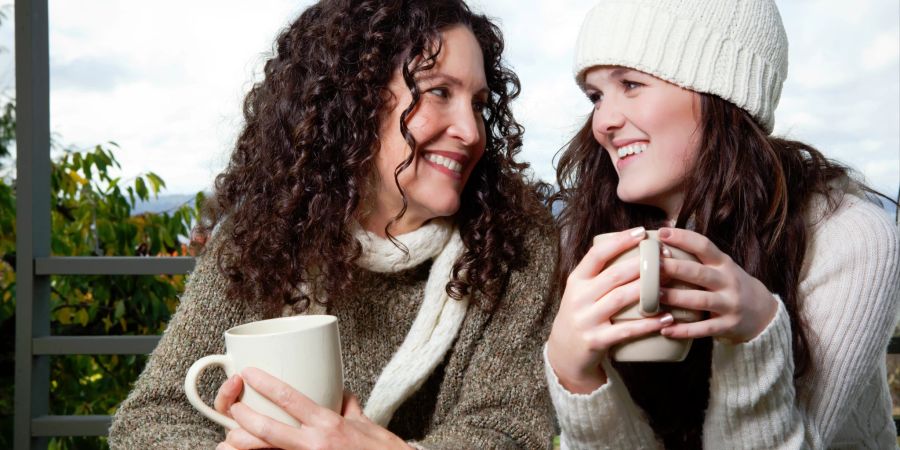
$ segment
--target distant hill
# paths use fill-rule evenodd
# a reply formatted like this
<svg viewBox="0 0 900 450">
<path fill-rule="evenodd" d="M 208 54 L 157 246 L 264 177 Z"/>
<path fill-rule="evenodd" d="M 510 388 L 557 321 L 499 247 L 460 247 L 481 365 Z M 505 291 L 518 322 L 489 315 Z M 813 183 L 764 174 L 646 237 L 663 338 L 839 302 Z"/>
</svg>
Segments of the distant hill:
<svg viewBox="0 0 900 450">
<path fill-rule="evenodd" d="M 173 194 L 169 195 L 161 195 L 155 199 L 152 198 L 146 202 L 139 201 L 133 210 L 131 214 L 141 214 L 146 212 L 159 213 L 173 211 L 185 203 L 193 203 L 195 195 L 191 194 Z"/>
</svg>

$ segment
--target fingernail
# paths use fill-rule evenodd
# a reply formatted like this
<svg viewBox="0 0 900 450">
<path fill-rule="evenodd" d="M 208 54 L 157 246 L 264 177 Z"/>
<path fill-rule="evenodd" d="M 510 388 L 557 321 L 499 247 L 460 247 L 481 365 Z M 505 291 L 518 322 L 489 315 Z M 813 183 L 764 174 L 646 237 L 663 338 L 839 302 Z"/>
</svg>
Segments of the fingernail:
<svg viewBox="0 0 900 450">
<path fill-rule="evenodd" d="M 663 246 L 662 249 L 662 253 L 664 257 L 668 257 L 670 258 L 672 257 L 672 253 L 669 249 L 668 247 Z"/>
<path fill-rule="evenodd" d="M 670 313 L 666 313 L 664 316 L 659 319 L 660 324 L 665 325 L 670 325 L 674 322 L 674 318 Z"/>
<path fill-rule="evenodd" d="M 635 237 L 643 237 L 646 235 L 646 231 L 644 227 L 643 226 L 632 229 L 630 232 L 630 236 Z"/>
<path fill-rule="evenodd" d="M 672 234 L 672 233 L 671 229 L 667 228 L 660 228 L 658 232 L 658 236 L 661 238 L 669 238 Z"/>
</svg>

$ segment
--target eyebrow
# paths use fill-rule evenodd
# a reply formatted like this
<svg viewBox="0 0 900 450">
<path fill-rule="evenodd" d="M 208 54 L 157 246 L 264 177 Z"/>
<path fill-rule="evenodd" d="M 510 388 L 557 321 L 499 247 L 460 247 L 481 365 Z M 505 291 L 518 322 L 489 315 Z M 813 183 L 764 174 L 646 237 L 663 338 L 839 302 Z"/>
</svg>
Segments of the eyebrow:
<svg viewBox="0 0 900 450">
<path fill-rule="evenodd" d="M 438 72 L 426 72 L 415 80 L 425 82 L 438 80 L 458 87 L 463 85 L 463 83 L 460 79 L 450 75 Z M 489 94 L 489 90 L 487 86 L 484 86 L 475 93 L 477 94 Z"/>
<path fill-rule="evenodd" d="M 612 70 L 609 74 L 608 78 L 613 79 L 617 79 L 621 78 L 634 71 L 635 70 L 627 67 L 617 67 L 616 69 Z M 585 79 L 583 83 L 586 88 L 597 89 L 598 91 L 598 88 L 589 82 Z"/>
<path fill-rule="evenodd" d="M 627 74 L 633 71 L 633 69 L 625 67 L 621 67 L 614 69 L 610 74 L 610 78 L 621 78 L 622 76 Z"/>
</svg>

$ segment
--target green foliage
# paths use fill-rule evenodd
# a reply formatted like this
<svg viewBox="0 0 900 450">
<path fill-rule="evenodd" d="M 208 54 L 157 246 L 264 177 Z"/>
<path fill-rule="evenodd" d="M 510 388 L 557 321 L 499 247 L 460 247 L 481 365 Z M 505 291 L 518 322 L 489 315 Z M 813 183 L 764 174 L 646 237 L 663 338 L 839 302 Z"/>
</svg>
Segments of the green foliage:
<svg viewBox="0 0 900 450">
<path fill-rule="evenodd" d="M 157 196 L 166 186 L 157 174 L 148 173 L 131 180 L 122 180 L 112 174 L 120 166 L 112 151 L 119 148 L 114 142 L 85 151 L 65 151 L 52 162 L 51 254 L 63 256 L 134 256 L 163 257 L 189 254 L 183 242 L 190 234 L 191 225 L 195 222 L 203 195 L 199 192 L 194 201 L 164 213 L 131 214 L 137 203 Z M 183 289 L 185 276 L 56 276 L 51 278 L 51 333 L 57 335 L 157 334 L 162 332 L 177 303 L 177 297 Z M 146 360 L 146 356 L 107 356 L 86 355 L 51 358 L 50 414 L 111 414 L 127 394 Z M 15 179 L 0 177 L 0 308 L 0 337 L 3 345 L 0 379 L 0 448 L 12 448 L 13 382 L 15 275 Z M 61 438 L 51 440 L 51 449 L 105 448 L 105 438 Z M 6 106 L 0 120 L 0 152 L 9 148 L 5 133 L 15 131 L 14 106 Z"/>
<path fill-rule="evenodd" d="M 4 106 L 0 112 L 0 158 L 9 156 L 11 152 L 9 147 L 14 143 L 15 135 L 15 103 L 11 101 Z M 2 164 L 0 164 L 0 168 L 3 168 Z"/>
</svg>

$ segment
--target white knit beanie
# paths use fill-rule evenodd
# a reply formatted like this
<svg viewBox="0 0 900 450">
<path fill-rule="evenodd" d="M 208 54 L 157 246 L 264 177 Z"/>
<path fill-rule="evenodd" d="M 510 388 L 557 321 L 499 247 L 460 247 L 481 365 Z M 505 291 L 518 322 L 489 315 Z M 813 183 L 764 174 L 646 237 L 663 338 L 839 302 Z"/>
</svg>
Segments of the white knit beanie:
<svg viewBox="0 0 900 450">
<path fill-rule="evenodd" d="M 599 65 L 615 65 L 633 68 L 694 91 L 716 95 L 749 112 L 767 132 L 771 133 L 774 125 L 774 110 L 778 103 L 788 67 L 788 41 L 774 0 L 601 0 L 586 16 L 577 40 L 574 69 L 576 80 L 583 87 L 586 68 Z"/>
</svg>

